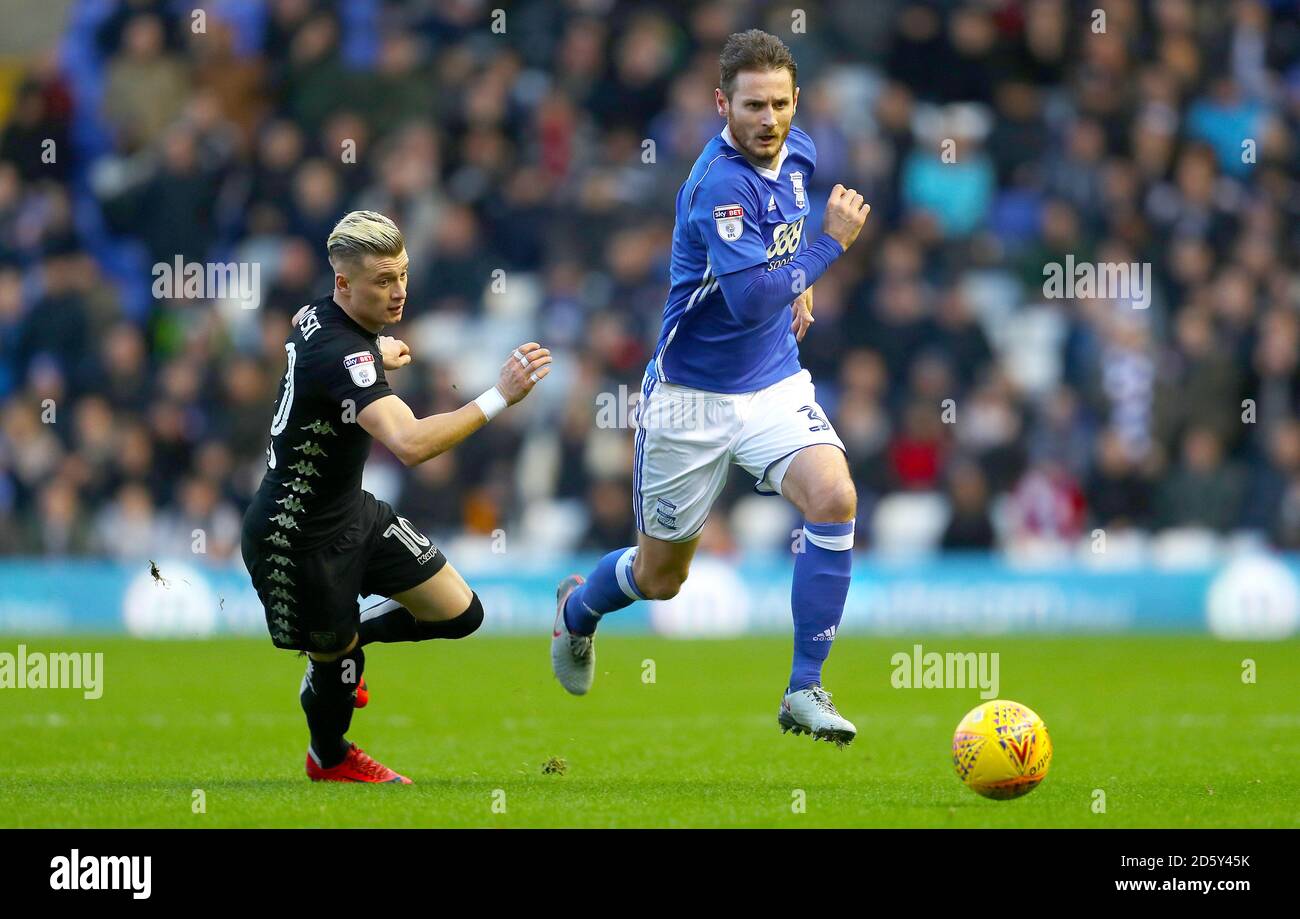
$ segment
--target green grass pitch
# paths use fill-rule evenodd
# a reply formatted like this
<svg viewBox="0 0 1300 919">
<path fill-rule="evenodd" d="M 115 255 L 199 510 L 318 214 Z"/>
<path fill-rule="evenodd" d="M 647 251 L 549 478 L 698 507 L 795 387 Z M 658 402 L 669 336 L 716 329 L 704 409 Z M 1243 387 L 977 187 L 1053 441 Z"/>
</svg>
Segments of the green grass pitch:
<svg viewBox="0 0 1300 919">
<path fill-rule="evenodd" d="M 847 750 L 779 732 L 775 716 L 788 666 L 788 638 L 687 641 L 607 635 L 598 640 L 597 683 L 587 698 L 569 698 L 550 675 L 547 635 L 533 639 L 495 637 L 367 648 L 371 705 L 355 715 L 350 739 L 417 782 L 411 787 L 312 784 L 303 773 L 306 733 L 296 695 L 304 663 L 264 641 L 147 642 L 86 636 L 27 642 L 29 650 L 104 652 L 104 696 L 92 701 L 73 690 L 0 690 L 0 725 L 6 745 L 0 772 L 0 827 L 1298 827 L 1300 819 L 1300 643 L 1227 643 L 1199 637 L 917 638 L 927 651 L 999 651 L 1001 696 L 1032 706 L 1046 721 L 1056 747 L 1051 773 L 1033 794 L 1008 802 L 984 801 L 958 783 L 949 756 L 952 731 L 963 714 L 980 701 L 976 690 L 894 689 L 890 656 L 911 650 L 913 638 L 840 637 L 826 673 L 827 687 L 861 733 Z M 542 773 L 551 756 L 566 760 L 565 774 Z M 1243 659 L 1255 660 L 1257 682 L 1242 682 Z M 194 813 L 195 789 L 203 791 L 207 812 Z M 1096 789 L 1105 794 L 1105 813 L 1093 812 Z M 19 641 L 11 636 L 0 647 L 13 653 Z"/>
</svg>

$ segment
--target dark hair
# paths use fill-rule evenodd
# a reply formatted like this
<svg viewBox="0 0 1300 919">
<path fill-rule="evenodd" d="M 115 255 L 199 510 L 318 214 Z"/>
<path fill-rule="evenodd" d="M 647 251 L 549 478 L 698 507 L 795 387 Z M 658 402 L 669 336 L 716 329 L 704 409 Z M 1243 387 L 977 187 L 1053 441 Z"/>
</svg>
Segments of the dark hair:
<svg viewBox="0 0 1300 919">
<path fill-rule="evenodd" d="M 734 90 L 737 74 L 742 71 L 761 71 L 785 69 L 790 70 L 792 85 L 797 84 L 797 67 L 791 52 L 779 37 L 758 29 L 751 29 L 744 32 L 734 33 L 729 36 L 722 50 L 719 61 L 720 69 L 720 88 L 729 100 Z"/>
</svg>

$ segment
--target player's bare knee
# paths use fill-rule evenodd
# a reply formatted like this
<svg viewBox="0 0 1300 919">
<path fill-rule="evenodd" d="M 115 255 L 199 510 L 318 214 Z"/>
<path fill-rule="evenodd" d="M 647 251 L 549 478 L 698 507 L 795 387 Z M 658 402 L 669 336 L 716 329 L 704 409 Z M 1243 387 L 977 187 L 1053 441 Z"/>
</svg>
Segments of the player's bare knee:
<svg viewBox="0 0 1300 919">
<path fill-rule="evenodd" d="M 826 523 L 850 522 L 856 519 L 857 499 L 856 490 L 851 480 L 841 479 L 814 499 L 808 513 L 809 522 Z"/>
</svg>

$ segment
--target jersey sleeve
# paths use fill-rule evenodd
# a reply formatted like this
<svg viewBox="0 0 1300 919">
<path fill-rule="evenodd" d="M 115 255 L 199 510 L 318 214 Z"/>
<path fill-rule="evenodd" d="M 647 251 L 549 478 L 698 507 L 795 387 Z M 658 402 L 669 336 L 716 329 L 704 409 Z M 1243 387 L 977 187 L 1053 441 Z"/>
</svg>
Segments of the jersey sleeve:
<svg viewBox="0 0 1300 919">
<path fill-rule="evenodd" d="M 358 336 L 347 336 L 323 350 L 316 368 L 323 390 L 329 399 L 342 405 L 350 399 L 357 413 L 373 402 L 392 393 L 386 378 L 378 347 L 370 345 Z"/>
<path fill-rule="evenodd" d="M 759 202 L 752 186 L 740 176 L 724 177 L 714 181 L 702 180 L 692 195 L 688 220 L 706 248 L 714 277 L 729 274 L 767 261 L 766 249 L 759 224 Z"/>
</svg>

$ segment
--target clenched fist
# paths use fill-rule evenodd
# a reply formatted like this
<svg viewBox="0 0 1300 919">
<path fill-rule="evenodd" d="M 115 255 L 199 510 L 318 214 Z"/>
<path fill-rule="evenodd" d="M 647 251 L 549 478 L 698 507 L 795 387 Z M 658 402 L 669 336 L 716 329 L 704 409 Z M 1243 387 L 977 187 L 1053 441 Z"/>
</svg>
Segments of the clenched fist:
<svg viewBox="0 0 1300 919">
<path fill-rule="evenodd" d="M 855 189 L 846 189 L 842 184 L 836 184 L 829 195 L 823 222 L 824 231 L 838 242 L 846 251 L 856 239 L 870 210 L 870 206 Z"/>
<path fill-rule="evenodd" d="M 552 359 L 549 351 L 535 341 L 518 346 L 507 360 L 502 368 L 497 388 L 510 406 L 522 400 L 549 372 Z"/>
<path fill-rule="evenodd" d="M 407 365 L 412 361 L 410 350 L 405 342 L 390 336 L 379 336 L 378 343 L 385 371 L 391 371 Z"/>
</svg>

